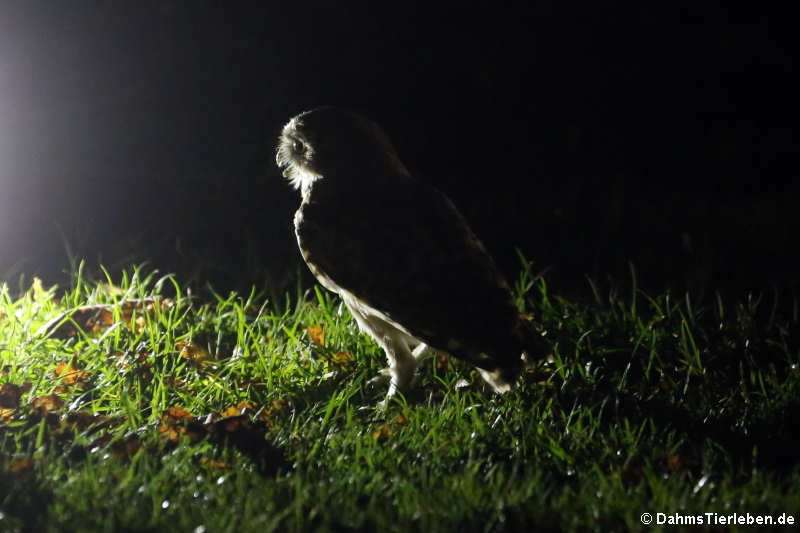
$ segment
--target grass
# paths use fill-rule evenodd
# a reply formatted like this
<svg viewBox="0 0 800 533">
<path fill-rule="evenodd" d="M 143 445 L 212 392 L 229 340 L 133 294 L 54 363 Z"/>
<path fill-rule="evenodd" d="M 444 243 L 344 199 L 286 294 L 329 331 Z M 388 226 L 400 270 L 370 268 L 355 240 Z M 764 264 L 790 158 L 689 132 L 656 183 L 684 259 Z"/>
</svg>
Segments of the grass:
<svg viewBox="0 0 800 533">
<path fill-rule="evenodd" d="M 377 346 L 361 334 L 337 298 L 316 288 L 270 300 L 256 293 L 220 295 L 203 301 L 173 279 L 134 269 L 115 281 L 90 282 L 78 270 L 69 289 L 59 292 L 36 280 L 15 295 L 4 284 L 0 292 L 0 531 L 377 531 L 682 530 L 684 526 L 642 525 L 641 513 L 711 517 L 713 530 L 747 529 L 719 523 L 731 513 L 800 518 L 800 450 L 794 438 L 800 420 L 800 333 L 797 303 L 751 296 L 736 304 L 718 298 L 700 305 L 686 296 L 644 294 L 635 286 L 602 288 L 592 283 L 589 302 L 560 299 L 526 264 L 515 287 L 519 305 L 554 344 L 552 360 L 526 373 L 519 387 L 502 396 L 492 394 L 468 365 L 440 357 L 426 363 L 416 388 L 383 411 L 376 408 L 386 391 L 366 384 L 386 362 Z"/>
</svg>

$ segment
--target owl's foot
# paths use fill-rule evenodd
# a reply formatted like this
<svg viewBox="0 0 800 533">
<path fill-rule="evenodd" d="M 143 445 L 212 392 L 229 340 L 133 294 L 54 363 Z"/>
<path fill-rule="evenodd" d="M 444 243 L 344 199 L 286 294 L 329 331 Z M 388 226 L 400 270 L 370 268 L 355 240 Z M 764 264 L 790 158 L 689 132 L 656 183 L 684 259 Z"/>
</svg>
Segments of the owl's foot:
<svg viewBox="0 0 800 533">
<path fill-rule="evenodd" d="M 379 371 L 378 375 L 368 381 L 368 385 L 372 387 L 383 386 L 388 384 L 389 388 L 386 398 L 378 404 L 378 410 L 385 410 L 391 398 L 395 396 L 398 391 L 404 392 L 413 387 L 419 376 L 417 369 L 422 361 L 433 356 L 436 352 L 423 343 L 419 343 L 412 352 L 400 351 L 391 356 L 387 351 L 387 358 L 390 362 L 390 366 Z"/>
<path fill-rule="evenodd" d="M 398 387 L 393 380 L 393 370 L 391 367 L 387 367 L 380 370 L 376 376 L 370 379 L 367 383 L 368 386 L 375 388 L 382 387 L 389 383 L 389 390 L 385 398 L 376 405 L 377 410 L 382 412 L 386 410 L 391 399 L 396 394 L 397 390 L 405 390 Z M 412 376 L 412 384 L 414 380 Z"/>
<path fill-rule="evenodd" d="M 370 387 L 375 388 L 386 385 L 390 382 L 391 376 L 391 369 L 387 367 L 380 370 L 376 376 L 370 379 L 366 384 Z"/>
<path fill-rule="evenodd" d="M 411 377 L 407 382 L 403 379 L 394 379 L 395 369 L 387 367 L 380 370 L 376 376 L 367 381 L 367 385 L 370 387 L 375 388 L 384 386 L 388 384 L 390 388 L 390 395 L 394 395 L 397 390 L 404 391 L 414 386 L 419 375 L 415 372 L 412 373 Z"/>
<path fill-rule="evenodd" d="M 413 383 L 415 381 L 416 375 L 412 377 L 411 382 L 405 387 L 401 387 L 397 386 L 392 376 L 393 369 L 388 367 L 381 370 L 377 376 L 369 380 L 368 385 L 375 387 L 389 384 L 389 389 L 385 398 L 376 405 L 378 411 L 385 411 L 387 408 L 392 398 L 395 397 L 398 391 L 406 391 Z"/>
<path fill-rule="evenodd" d="M 509 391 L 515 384 L 518 379 L 520 372 L 520 366 L 504 368 L 498 368 L 491 371 L 479 368 L 477 369 L 483 378 L 493 389 L 497 393 L 502 394 Z"/>
</svg>

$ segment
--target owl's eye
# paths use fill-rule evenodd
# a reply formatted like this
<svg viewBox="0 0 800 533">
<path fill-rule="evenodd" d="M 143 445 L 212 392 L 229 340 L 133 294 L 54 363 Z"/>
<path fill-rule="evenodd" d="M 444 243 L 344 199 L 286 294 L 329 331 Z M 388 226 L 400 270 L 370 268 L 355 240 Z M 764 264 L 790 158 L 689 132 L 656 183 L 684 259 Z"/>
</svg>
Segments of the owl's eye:
<svg viewBox="0 0 800 533">
<path fill-rule="evenodd" d="M 303 153 L 306 151 L 306 147 L 304 143 L 302 141 L 295 139 L 293 142 L 292 146 L 293 150 L 297 153 Z"/>
</svg>

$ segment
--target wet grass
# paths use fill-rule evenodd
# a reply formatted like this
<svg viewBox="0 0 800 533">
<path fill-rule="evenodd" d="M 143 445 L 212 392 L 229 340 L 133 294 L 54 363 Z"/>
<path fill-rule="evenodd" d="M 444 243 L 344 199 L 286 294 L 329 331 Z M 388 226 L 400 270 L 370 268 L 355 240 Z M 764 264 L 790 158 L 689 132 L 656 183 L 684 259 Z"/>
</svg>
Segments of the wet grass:
<svg viewBox="0 0 800 533">
<path fill-rule="evenodd" d="M 417 388 L 382 411 L 376 407 L 386 391 L 366 384 L 385 363 L 378 347 L 361 333 L 337 298 L 314 287 L 271 300 L 255 292 L 198 298 L 172 277 L 132 270 L 121 279 L 90 282 L 78 271 L 69 289 L 59 291 L 37 281 L 17 292 L 3 285 L 0 294 L 0 531 L 380 531 L 679 530 L 683 527 L 642 525 L 642 513 L 701 517 L 716 530 L 737 529 L 719 521 L 734 513 L 800 519 L 800 452 L 795 435 L 800 421 L 800 321 L 797 301 L 783 302 L 778 294 L 744 297 L 741 302 L 693 301 L 685 295 L 646 295 L 633 284 L 603 288 L 591 283 L 586 301 L 566 301 L 525 265 L 515 288 L 519 303 L 554 345 L 552 360 L 526 373 L 519 387 L 504 396 L 493 395 L 468 365 L 441 357 L 425 363 Z"/>
</svg>

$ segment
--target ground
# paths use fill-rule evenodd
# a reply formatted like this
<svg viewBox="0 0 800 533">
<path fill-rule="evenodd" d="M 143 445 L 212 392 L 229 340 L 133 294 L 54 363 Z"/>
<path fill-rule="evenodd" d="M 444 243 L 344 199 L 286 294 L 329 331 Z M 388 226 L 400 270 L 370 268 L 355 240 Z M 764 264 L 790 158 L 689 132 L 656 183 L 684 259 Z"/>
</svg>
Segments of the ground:
<svg viewBox="0 0 800 533">
<path fill-rule="evenodd" d="M 55 290 L 39 279 L 0 289 L 0 530 L 15 531 L 373 531 L 532 530 L 625 530 L 680 529 L 668 521 L 705 519 L 703 526 L 726 530 L 728 517 L 800 518 L 800 454 L 791 437 L 800 416 L 800 353 L 797 302 L 784 302 L 779 294 L 742 296 L 739 302 L 714 299 L 697 303 L 684 294 L 647 295 L 638 290 L 634 272 L 629 281 L 603 286 L 588 284 L 584 300 L 565 300 L 526 264 L 515 287 L 518 304 L 544 330 L 554 347 L 553 359 L 527 371 L 518 387 L 505 395 L 494 395 L 469 366 L 440 356 L 427 363 L 415 389 L 383 410 L 376 408 L 385 391 L 367 384 L 384 363 L 380 349 L 359 331 L 339 300 L 317 287 L 269 297 L 261 292 L 195 297 L 176 279 L 134 269 L 120 279 L 92 280 L 76 271 L 71 287 Z"/>
</svg>

